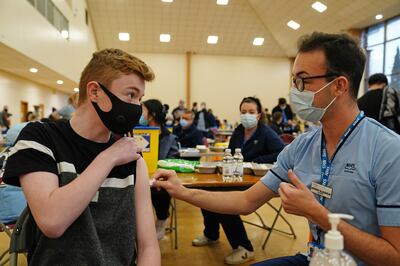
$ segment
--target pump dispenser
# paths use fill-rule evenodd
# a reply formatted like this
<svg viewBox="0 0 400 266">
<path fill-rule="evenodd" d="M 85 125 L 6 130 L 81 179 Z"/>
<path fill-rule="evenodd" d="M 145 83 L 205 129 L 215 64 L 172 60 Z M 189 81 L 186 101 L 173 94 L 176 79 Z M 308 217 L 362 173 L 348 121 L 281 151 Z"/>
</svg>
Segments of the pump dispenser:
<svg viewBox="0 0 400 266">
<path fill-rule="evenodd" d="M 313 255 L 310 262 L 310 266 L 355 266 L 357 265 L 353 258 L 350 255 L 343 251 L 344 247 L 344 239 L 341 233 L 336 229 L 339 223 L 341 218 L 351 220 L 353 219 L 353 216 L 345 214 L 336 214 L 332 213 L 327 215 L 331 225 L 331 229 L 325 235 L 325 250 L 317 250 Z"/>
</svg>

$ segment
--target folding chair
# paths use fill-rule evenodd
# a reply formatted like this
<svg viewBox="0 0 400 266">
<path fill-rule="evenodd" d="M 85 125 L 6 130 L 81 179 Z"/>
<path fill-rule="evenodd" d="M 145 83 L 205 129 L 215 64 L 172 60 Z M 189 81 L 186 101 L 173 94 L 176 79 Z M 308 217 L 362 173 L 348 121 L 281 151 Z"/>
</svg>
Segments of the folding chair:
<svg viewBox="0 0 400 266">
<path fill-rule="evenodd" d="M 12 232 L 11 233 L 12 228 L 16 225 L 14 223 L 8 224 L 6 224 L 0 221 L 0 232 L 5 232 L 11 240 Z M 9 258 L 10 257 L 6 256 L 9 252 L 9 248 L 2 253 L 0 255 L 0 266 L 5 266 L 9 260 Z"/>
<path fill-rule="evenodd" d="M 36 230 L 36 225 L 28 207 L 26 207 L 21 214 L 16 223 L 12 232 L 10 244 L 10 266 L 17 266 L 18 253 L 24 253 L 25 257 L 32 245 Z"/>
<path fill-rule="evenodd" d="M 168 228 L 164 229 L 166 230 L 166 232 L 174 233 L 174 248 L 177 249 L 178 249 L 178 233 L 177 214 L 177 208 L 176 199 L 174 198 L 172 198 L 170 206 L 171 206 L 170 224 Z"/>
<path fill-rule="evenodd" d="M 298 238 L 297 237 L 294 231 L 292 226 L 287 219 L 283 216 L 281 212 L 282 210 L 282 204 L 280 204 L 278 208 L 274 206 L 269 202 L 266 203 L 276 212 L 276 214 L 272 223 L 271 226 L 266 225 L 264 221 L 261 216 L 257 213 L 257 211 L 254 212 L 260 220 L 261 224 L 262 225 L 247 221 L 242 221 L 244 222 L 251 225 L 261 228 L 268 231 L 268 234 L 266 238 L 263 243 L 262 248 L 265 249 L 265 247 L 269 239 L 272 232 L 272 231 L 276 231 L 289 236 L 293 236 L 294 239 Z M 288 226 L 289 226 L 290 232 L 285 231 L 278 229 L 275 228 L 275 226 L 279 217 L 281 217 Z"/>
</svg>

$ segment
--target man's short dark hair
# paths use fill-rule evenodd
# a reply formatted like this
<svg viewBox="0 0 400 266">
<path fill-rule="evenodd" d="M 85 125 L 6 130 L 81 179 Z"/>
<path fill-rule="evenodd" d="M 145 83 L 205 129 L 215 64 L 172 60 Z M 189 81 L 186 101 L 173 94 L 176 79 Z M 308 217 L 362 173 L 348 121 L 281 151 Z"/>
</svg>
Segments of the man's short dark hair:
<svg viewBox="0 0 400 266">
<path fill-rule="evenodd" d="M 368 80 L 368 85 L 370 86 L 374 84 L 383 84 L 388 85 L 388 80 L 386 76 L 382 73 L 377 73 L 372 75 L 371 75 Z"/>
<path fill-rule="evenodd" d="M 287 102 L 285 98 L 279 98 L 278 101 L 278 105 L 282 105 L 287 104 Z"/>
<path fill-rule="evenodd" d="M 298 45 L 298 52 L 301 53 L 319 50 L 324 52 L 326 59 L 327 74 L 333 74 L 346 76 L 350 83 L 350 94 L 355 98 L 357 98 L 358 90 L 363 73 L 366 59 L 365 54 L 358 42 L 347 34 L 330 34 L 319 32 L 315 32 L 310 35 L 306 35 L 300 38 Z"/>
</svg>

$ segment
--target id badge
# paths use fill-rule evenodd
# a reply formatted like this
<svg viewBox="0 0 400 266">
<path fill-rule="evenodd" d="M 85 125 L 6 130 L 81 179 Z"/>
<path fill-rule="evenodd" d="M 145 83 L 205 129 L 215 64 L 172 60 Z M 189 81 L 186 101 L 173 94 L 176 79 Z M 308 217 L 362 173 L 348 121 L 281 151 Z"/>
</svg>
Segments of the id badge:
<svg viewBox="0 0 400 266">
<path fill-rule="evenodd" d="M 312 182 L 311 187 L 311 192 L 319 196 L 321 196 L 325 198 L 330 199 L 332 198 L 333 189 L 331 187 L 327 186 L 325 186 L 321 184 L 314 182 Z"/>
</svg>

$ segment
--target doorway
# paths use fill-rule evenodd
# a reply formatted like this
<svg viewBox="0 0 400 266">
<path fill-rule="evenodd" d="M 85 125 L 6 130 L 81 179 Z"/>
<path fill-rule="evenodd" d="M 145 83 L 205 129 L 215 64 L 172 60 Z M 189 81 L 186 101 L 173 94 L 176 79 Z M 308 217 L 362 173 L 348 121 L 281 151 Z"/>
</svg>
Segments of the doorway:
<svg viewBox="0 0 400 266">
<path fill-rule="evenodd" d="M 21 118 L 21 122 L 27 122 L 26 119 L 26 118 L 28 111 L 28 102 L 22 101 L 20 101 L 20 110 Z"/>
</svg>

